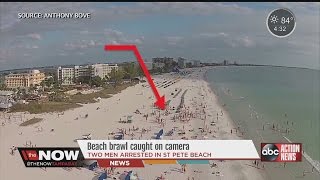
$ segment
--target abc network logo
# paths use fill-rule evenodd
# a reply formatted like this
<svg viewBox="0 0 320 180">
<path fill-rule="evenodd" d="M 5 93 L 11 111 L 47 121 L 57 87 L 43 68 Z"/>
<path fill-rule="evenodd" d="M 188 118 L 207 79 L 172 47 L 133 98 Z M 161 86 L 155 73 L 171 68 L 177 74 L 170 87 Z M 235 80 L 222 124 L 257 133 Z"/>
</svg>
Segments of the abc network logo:
<svg viewBox="0 0 320 180">
<path fill-rule="evenodd" d="M 265 144 L 261 149 L 261 159 L 265 161 L 272 161 L 276 160 L 279 154 L 279 150 L 275 144 Z"/>
</svg>

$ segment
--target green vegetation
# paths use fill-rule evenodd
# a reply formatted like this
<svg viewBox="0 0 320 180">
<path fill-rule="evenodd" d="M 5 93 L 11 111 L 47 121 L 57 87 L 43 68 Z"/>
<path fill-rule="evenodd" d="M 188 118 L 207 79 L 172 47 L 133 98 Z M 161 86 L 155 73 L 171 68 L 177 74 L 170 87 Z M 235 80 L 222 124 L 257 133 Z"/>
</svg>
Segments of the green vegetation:
<svg viewBox="0 0 320 180">
<path fill-rule="evenodd" d="M 98 76 L 93 77 L 89 76 L 81 76 L 83 77 L 79 77 L 76 81 L 76 83 L 81 84 L 79 83 L 83 84 L 87 84 L 91 87 L 102 87 L 104 85 L 105 81 L 105 79 L 103 79 Z"/>
<path fill-rule="evenodd" d="M 76 81 L 76 83 L 81 84 L 79 83 L 84 84 L 91 84 L 91 77 L 87 76 L 83 76 L 79 77 Z"/>
<path fill-rule="evenodd" d="M 138 76 L 138 69 L 135 65 L 135 63 L 127 63 L 125 64 L 124 64 L 123 68 L 124 74 L 124 78 L 127 79 L 131 79 Z"/>
<path fill-rule="evenodd" d="M 109 94 L 115 94 L 120 92 L 130 86 L 134 85 L 134 83 L 129 83 L 131 84 L 122 84 L 118 86 L 115 87 L 109 86 L 106 87 L 100 91 L 88 94 L 83 94 L 79 93 L 71 96 L 68 98 L 67 102 L 72 103 L 80 103 L 84 104 L 89 103 L 93 103 L 97 101 L 94 99 L 101 98 L 108 98 L 112 96 Z"/>
<path fill-rule="evenodd" d="M 139 65 L 132 63 L 126 63 L 121 67 L 117 70 L 113 68 L 110 74 L 104 78 L 101 78 L 98 76 L 93 77 L 89 76 L 83 77 L 79 77 L 75 82 L 78 84 L 86 84 L 92 87 L 100 87 L 103 89 L 100 91 L 88 94 L 83 94 L 79 93 L 74 95 L 68 95 L 64 93 L 75 88 L 74 86 L 61 86 L 61 82 L 58 82 L 57 76 L 53 74 L 49 74 L 50 77 L 43 81 L 40 85 L 42 86 L 42 90 L 39 90 L 40 94 L 43 93 L 48 95 L 48 102 L 31 102 L 28 104 L 17 104 L 12 107 L 10 111 L 13 112 L 28 112 L 34 114 L 52 112 L 59 112 L 75 108 L 82 106 L 79 104 L 95 103 L 97 98 L 109 98 L 113 94 L 120 92 L 128 87 L 136 84 L 136 82 L 128 83 L 123 84 L 123 79 L 132 79 L 138 76 L 142 76 L 143 73 Z M 16 99 L 27 99 L 29 93 L 23 88 L 18 88 L 15 90 L 17 93 Z M 36 89 L 36 87 L 30 87 L 29 90 Z"/>
<path fill-rule="evenodd" d="M 164 66 L 162 67 L 156 67 L 153 63 L 152 68 L 151 74 L 152 73 L 159 74 L 172 72 L 173 68 L 179 65 L 178 64 L 178 63 L 174 61 L 166 61 L 165 63 L 164 61 Z"/>
<path fill-rule="evenodd" d="M 5 84 L 0 84 L 0 90 L 6 90 L 7 89 Z"/>
<path fill-rule="evenodd" d="M 82 106 L 78 103 L 85 104 L 90 103 L 94 103 L 98 97 L 103 98 L 107 98 L 111 97 L 110 94 L 115 94 L 120 92 L 128 87 L 135 85 L 137 83 L 129 83 L 127 84 L 121 84 L 115 87 L 113 86 L 106 86 L 100 91 L 88 94 L 83 94 L 79 93 L 74 95 L 68 96 L 66 95 L 62 92 L 57 92 L 49 96 L 49 102 L 32 102 L 28 104 L 17 104 L 12 107 L 10 111 L 11 112 L 26 112 L 26 111 L 33 114 L 45 113 L 50 112 L 61 112 L 69 109 L 73 109 Z"/>
<path fill-rule="evenodd" d="M 32 114 L 46 113 L 51 112 L 61 112 L 70 109 L 81 107 L 81 105 L 75 103 L 57 102 L 52 102 L 48 101 L 50 102 L 37 103 L 39 102 L 32 102 L 28 104 L 17 104 L 13 106 L 10 110 L 10 112 L 26 112 L 26 111 Z"/>
<path fill-rule="evenodd" d="M 112 69 L 110 74 L 109 72 L 109 78 L 110 76 L 109 81 L 110 79 L 113 83 L 114 81 L 114 87 L 115 87 L 120 84 L 120 83 L 122 80 L 124 76 L 124 72 L 123 70 L 119 68 L 118 70 Z"/>
<path fill-rule="evenodd" d="M 98 76 L 96 76 L 92 78 L 91 81 L 91 88 L 92 86 L 99 87 L 103 86 L 103 85 L 105 81 L 105 80 L 102 79 Z"/>
<path fill-rule="evenodd" d="M 52 87 L 55 83 L 55 81 L 53 77 L 49 77 L 51 78 L 48 78 L 41 82 L 40 85 L 43 87 Z"/>
<path fill-rule="evenodd" d="M 109 72 L 109 76 L 107 79 L 115 84 L 112 84 L 116 87 L 117 86 L 121 83 L 123 79 L 129 79 L 131 80 L 139 76 L 140 77 L 144 76 L 144 74 L 140 66 L 140 65 L 137 64 L 132 62 L 127 62 L 129 63 L 124 63 L 117 71 L 114 69 L 113 68 L 110 74 Z"/>
<path fill-rule="evenodd" d="M 0 90 L 5 90 L 6 89 L 5 80 L 4 76 L 0 75 Z"/>
<path fill-rule="evenodd" d="M 191 62 L 187 62 L 186 64 L 186 68 L 191 68 L 192 67 L 192 63 Z"/>
<path fill-rule="evenodd" d="M 27 126 L 32 125 L 39 122 L 43 120 L 42 118 L 33 118 L 31 119 L 26 121 L 20 124 L 20 126 Z"/>
</svg>

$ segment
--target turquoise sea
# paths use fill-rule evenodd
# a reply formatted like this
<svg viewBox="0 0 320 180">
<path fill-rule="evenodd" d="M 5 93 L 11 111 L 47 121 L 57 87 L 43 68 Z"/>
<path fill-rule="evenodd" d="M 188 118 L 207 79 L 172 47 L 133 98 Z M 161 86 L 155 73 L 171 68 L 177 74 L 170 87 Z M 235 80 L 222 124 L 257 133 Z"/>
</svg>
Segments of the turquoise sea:
<svg viewBox="0 0 320 180">
<path fill-rule="evenodd" d="M 275 67 L 230 67 L 215 67 L 207 72 L 206 78 L 222 104 L 226 104 L 226 109 L 235 123 L 241 130 L 245 132 L 246 139 L 252 139 L 254 142 L 259 153 L 260 151 L 260 142 L 288 142 L 288 140 L 302 144 L 303 149 L 315 162 L 319 162 L 320 158 L 320 116 L 319 118 L 320 89 L 319 85 L 320 79 L 320 71 L 316 70 L 297 68 Z M 266 163 L 266 169 L 267 179 L 320 179 L 318 172 L 311 173 L 312 167 L 308 161 L 304 158 L 302 163 L 290 163 L 284 168 L 282 163 Z M 273 124 L 279 128 L 280 132 L 273 131 L 271 128 Z M 309 172 L 303 177 L 303 171 Z M 289 131 L 287 134 L 286 129 Z"/>
</svg>

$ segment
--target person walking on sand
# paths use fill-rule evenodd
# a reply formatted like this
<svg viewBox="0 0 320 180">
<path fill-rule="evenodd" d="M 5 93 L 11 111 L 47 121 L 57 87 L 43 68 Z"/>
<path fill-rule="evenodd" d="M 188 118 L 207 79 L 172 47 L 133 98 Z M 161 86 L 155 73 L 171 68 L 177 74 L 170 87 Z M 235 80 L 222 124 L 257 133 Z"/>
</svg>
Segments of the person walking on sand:
<svg viewBox="0 0 320 180">
<path fill-rule="evenodd" d="M 182 164 L 181 166 L 181 170 L 184 174 L 186 171 L 186 164 Z"/>
</svg>

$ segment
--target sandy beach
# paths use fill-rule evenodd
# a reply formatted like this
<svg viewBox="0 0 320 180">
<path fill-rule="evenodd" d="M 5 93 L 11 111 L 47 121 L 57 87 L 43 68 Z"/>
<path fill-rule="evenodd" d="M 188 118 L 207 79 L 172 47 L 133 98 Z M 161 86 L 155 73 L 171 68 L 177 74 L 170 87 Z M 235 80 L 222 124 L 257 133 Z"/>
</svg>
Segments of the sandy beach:
<svg viewBox="0 0 320 180">
<path fill-rule="evenodd" d="M 86 104 L 82 107 L 60 113 L 32 114 L 26 113 L 0 114 L 0 179 L 54 179 L 97 179 L 97 173 L 84 168 L 78 169 L 73 167 L 70 171 L 60 168 L 49 168 L 45 170 L 38 168 L 25 168 L 18 151 L 11 155 L 10 148 L 14 147 L 24 147 L 28 145 L 40 147 L 60 146 L 65 147 L 78 147 L 76 140 L 87 134 L 91 134 L 93 139 L 113 139 L 112 133 L 116 133 L 122 130 L 126 132 L 125 139 L 151 139 L 160 129 L 164 129 L 165 134 L 173 129 L 172 135 L 162 137 L 164 139 L 241 139 L 244 134 L 234 124 L 210 88 L 208 83 L 203 79 L 207 68 L 195 69 L 183 76 L 176 74 L 166 74 L 154 76 L 154 80 L 161 94 L 164 94 L 169 103 L 167 111 L 160 111 L 153 106 L 155 99 L 148 83 L 141 83 L 126 89 L 108 99 L 101 99 L 98 103 Z M 266 179 L 263 166 L 259 161 L 257 166 L 251 161 L 210 161 L 211 165 L 199 164 L 187 165 L 184 173 L 179 164 L 160 165 L 145 165 L 145 168 L 137 168 L 133 169 L 119 168 L 108 179 L 118 178 L 117 172 L 132 170 L 137 173 L 140 179 L 149 180 L 154 180 L 161 176 L 168 180 L 179 179 L 187 180 L 224 179 L 232 180 L 251 179 L 255 180 Z M 19 126 L 22 122 L 35 117 L 44 119 L 40 122 L 26 127 Z M 128 116 L 132 116 L 132 123 L 120 123 L 119 120 L 126 120 Z"/>
</svg>

